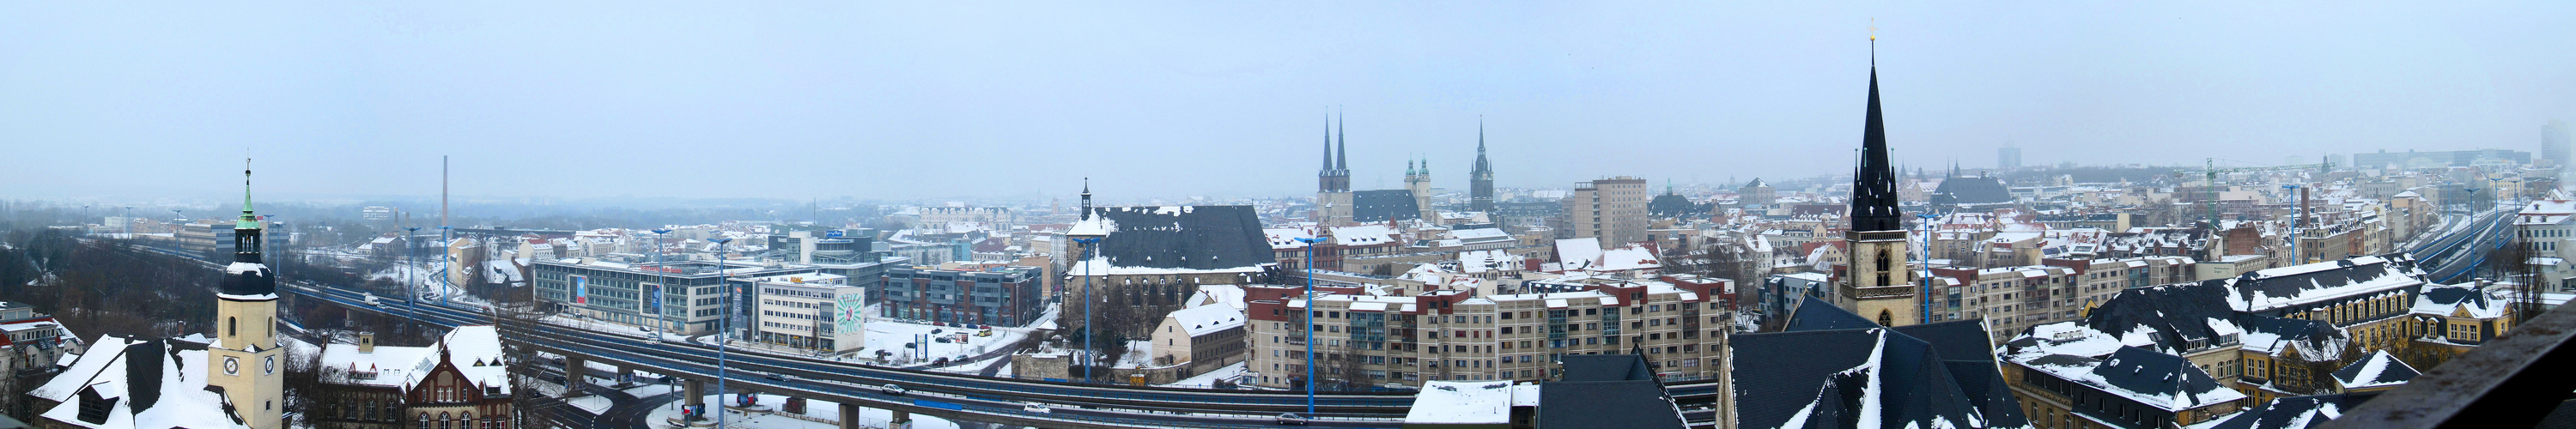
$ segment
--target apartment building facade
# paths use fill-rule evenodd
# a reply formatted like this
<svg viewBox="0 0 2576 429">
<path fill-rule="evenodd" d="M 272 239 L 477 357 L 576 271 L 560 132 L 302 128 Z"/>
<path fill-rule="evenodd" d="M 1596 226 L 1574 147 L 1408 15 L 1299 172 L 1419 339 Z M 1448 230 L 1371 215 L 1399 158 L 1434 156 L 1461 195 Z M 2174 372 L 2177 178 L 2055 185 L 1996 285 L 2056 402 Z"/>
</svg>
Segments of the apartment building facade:
<svg viewBox="0 0 2576 429">
<path fill-rule="evenodd" d="M 1336 388 L 1417 387 L 1426 381 L 1547 380 L 1558 375 L 1557 357 L 1565 355 L 1639 353 L 1646 357 L 1657 376 L 1671 382 L 1716 377 L 1722 367 L 1723 343 L 1732 330 L 1730 306 L 1721 299 L 1725 283 L 1681 284 L 1651 280 L 1591 285 L 1586 291 L 1480 296 L 1469 291 L 1439 290 L 1412 296 L 1391 296 L 1330 293 L 1308 300 L 1285 294 L 1248 290 L 1247 297 L 1258 298 L 1248 303 L 1251 381 L 1257 385 L 1280 388 L 1304 386 L 1308 365 L 1315 365 L 1315 379 L 1347 381 Z M 1312 333 L 1314 356 L 1308 357 L 1306 339 Z"/>
</svg>

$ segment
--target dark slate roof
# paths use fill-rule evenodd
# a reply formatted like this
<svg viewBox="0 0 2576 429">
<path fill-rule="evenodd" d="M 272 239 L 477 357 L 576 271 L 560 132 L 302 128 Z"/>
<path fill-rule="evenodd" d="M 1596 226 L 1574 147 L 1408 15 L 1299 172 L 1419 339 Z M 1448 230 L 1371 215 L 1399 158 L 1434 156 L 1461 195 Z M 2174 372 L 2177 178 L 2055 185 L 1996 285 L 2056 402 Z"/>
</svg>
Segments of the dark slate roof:
<svg viewBox="0 0 2576 429">
<path fill-rule="evenodd" d="M 1095 214 L 1114 222 L 1116 230 L 1101 240 L 1096 257 L 1106 257 L 1113 266 L 1185 269 L 1220 269 L 1252 266 L 1276 261 L 1252 206 L 1192 206 L 1169 210 L 1163 207 L 1094 207 Z"/>
<path fill-rule="evenodd" d="M 2336 380 L 2346 386 L 2377 386 L 2410 381 L 2421 373 L 2385 351 L 2373 351 L 2371 354 L 2332 373 Z M 2376 376 L 2367 380 L 2358 379 L 2363 371 L 2374 362 L 2380 362 L 2384 366 Z"/>
<path fill-rule="evenodd" d="M 2227 300 L 2228 289 L 2225 285 L 2214 282 L 2188 283 L 2123 290 L 2093 309 L 2080 324 L 2102 332 L 2118 335 L 2144 329 L 2165 334 L 2155 338 L 2158 348 L 2169 350 L 2188 350 L 2188 339 L 2219 340 L 2219 335 L 2209 324 L 2209 320 L 2233 320 L 2235 315 Z"/>
<path fill-rule="evenodd" d="M 1548 382 L 1540 391 L 1540 404 L 1535 414 L 1536 427 L 1551 428 L 1664 428 L 1679 429 L 1687 427 L 1678 410 L 1656 380 L 1563 382 Z"/>
<path fill-rule="evenodd" d="M 2186 402 L 2199 403 L 2198 394 L 2226 388 L 2182 357 L 2124 345 L 2099 365 L 2094 367 L 2092 373 L 2114 387 L 2130 392 L 2153 397 L 2174 397 L 2179 394 L 2190 398 Z"/>
<path fill-rule="evenodd" d="M 1643 356 L 1631 354 L 1606 354 L 1602 355 L 1569 355 L 1561 357 L 1562 369 L 1558 380 L 1545 383 L 1540 392 L 1540 407 L 1536 412 L 1537 427 L 1682 428 L 1686 425 L 1667 392 L 1653 374 Z"/>
<path fill-rule="evenodd" d="M 1958 383 L 1960 390 L 1974 407 L 1981 410 L 1987 421 L 1986 428 L 2028 427 L 2029 423 L 2022 413 L 2018 399 L 2010 390 L 1995 364 L 1961 360 L 1946 360 L 1944 364 Z"/>
<path fill-rule="evenodd" d="M 1995 347 L 1982 319 L 1973 319 L 1896 327 L 1892 329 L 1907 336 L 1922 340 L 1932 345 L 1943 359 L 1951 361 L 1982 362 L 1992 366 L 1996 360 Z"/>
<path fill-rule="evenodd" d="M 2447 306 L 2458 305 L 2465 301 L 2471 302 L 2473 307 L 2488 307 L 2493 305 L 2488 294 L 2470 287 L 2462 286 L 2441 286 L 2439 287 L 2425 287 L 2420 292 L 2421 298 L 2432 303 Z"/>
<path fill-rule="evenodd" d="M 1880 327 L 1877 323 L 1812 296 L 1805 298 L 1793 312 L 1790 319 L 1783 330 L 1787 332 L 1876 328 Z"/>
<path fill-rule="evenodd" d="M 1932 203 L 1938 205 L 1968 205 L 2009 203 L 2017 201 L 2010 190 L 1997 179 L 1990 177 L 1951 177 L 1942 181 L 1930 198 Z"/>
<path fill-rule="evenodd" d="M 1611 381 L 1654 380 L 1653 373 L 1642 356 L 1630 354 L 1605 354 L 1601 355 L 1566 355 L 1559 358 L 1562 367 L 1559 381 L 1567 382 L 1582 381 Z"/>
<path fill-rule="evenodd" d="M 2273 297 L 2293 297 L 2302 295 L 2309 291 L 2356 284 L 2393 276 L 2410 276 L 2415 270 L 2414 261 L 2399 255 L 2384 255 L 2370 258 L 2348 259 L 2337 261 L 2340 267 L 2299 273 L 2266 276 L 2259 272 L 2248 272 L 2231 279 L 2217 279 L 2201 282 L 2205 284 L 2222 284 L 2229 288 L 2237 302 L 2250 302 L 2258 295 Z M 2410 288 L 2421 288 L 2419 284 Z"/>
<path fill-rule="evenodd" d="M 2276 398 L 2259 406 L 2226 416 L 2200 429 L 2304 429 L 2322 427 L 2324 423 L 2359 406 L 2363 403 L 2378 396 L 2378 392 Z"/>
<path fill-rule="evenodd" d="M 1353 220 L 1357 222 L 1381 222 L 1395 220 L 1418 219 L 1421 213 L 1416 201 L 1409 190 L 1371 190 L 1353 192 Z"/>
<path fill-rule="evenodd" d="M 1832 330 L 1738 335 L 1733 346 L 1735 399 L 1742 428 L 1780 427 L 1814 403 L 1803 427 L 1816 428 L 1854 427 L 1863 418 L 1889 426 L 1938 427 L 1931 422 L 1941 420 L 1965 427 L 1976 421 L 1970 415 L 1982 413 L 1929 343 L 1884 329 Z M 1878 377 L 1877 397 L 1880 415 L 1860 416 L 1870 375 Z M 1881 358 L 1876 362 L 1868 362 L 1873 353 Z"/>
<path fill-rule="evenodd" d="M 1691 217 L 1707 212 L 1704 207 L 1694 203 L 1685 197 L 1670 193 L 1654 196 L 1647 204 L 1648 213 L 1652 216 L 1666 218 Z"/>
</svg>

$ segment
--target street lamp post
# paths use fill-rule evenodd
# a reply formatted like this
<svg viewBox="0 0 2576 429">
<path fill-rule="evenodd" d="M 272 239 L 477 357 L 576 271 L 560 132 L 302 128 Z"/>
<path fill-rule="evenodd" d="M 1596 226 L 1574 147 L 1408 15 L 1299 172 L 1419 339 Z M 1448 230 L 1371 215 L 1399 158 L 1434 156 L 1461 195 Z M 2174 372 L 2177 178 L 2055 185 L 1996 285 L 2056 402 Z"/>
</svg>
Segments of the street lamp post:
<svg viewBox="0 0 2576 429">
<path fill-rule="evenodd" d="M 1076 263 L 1082 264 L 1084 281 L 1085 322 L 1083 331 L 1085 342 L 1084 356 L 1086 360 L 1084 368 L 1084 383 L 1091 383 L 1096 381 L 1093 377 L 1093 368 L 1099 363 L 1095 355 L 1096 333 L 1092 315 L 1093 303 L 1098 300 L 1092 287 L 1091 270 L 1088 256 L 1094 252 L 1096 245 L 1102 238 L 1075 238 L 1073 239 L 1082 245 L 1082 254 L 1077 257 Z"/>
<path fill-rule="evenodd" d="M 666 295 L 670 286 L 667 280 L 667 266 L 664 262 L 665 250 L 662 246 L 663 238 L 673 230 L 665 228 L 650 229 L 655 235 L 655 250 L 653 259 L 657 280 L 661 285 L 661 293 L 655 297 L 656 302 L 664 306 L 670 305 L 662 295 Z M 662 326 L 656 331 L 665 332 L 671 328 L 666 311 L 657 310 L 656 317 Z"/>
<path fill-rule="evenodd" d="M 1327 239 L 1322 237 L 1300 237 L 1294 239 L 1305 244 L 1306 252 L 1304 298 L 1307 302 L 1306 309 L 1301 311 L 1305 316 L 1305 321 L 1300 328 L 1305 331 L 1305 382 L 1307 394 L 1306 416 L 1315 416 L 1315 394 L 1317 382 L 1314 375 L 1315 357 L 1313 335 L 1314 297 L 1314 245 Z"/>
<path fill-rule="evenodd" d="M 1935 231 L 1934 220 L 1937 216 L 1928 212 L 1915 214 L 1921 221 L 1921 226 L 1924 230 L 1923 237 L 1923 244 L 1918 257 L 1922 267 L 1917 280 L 1919 285 L 1917 295 L 1921 303 L 1919 321 L 1932 321 L 1933 297 L 1938 294 L 1933 293 L 1930 268 L 1932 235 Z"/>
<path fill-rule="evenodd" d="M 409 266 L 418 262 L 417 252 L 419 248 L 416 242 L 418 238 L 417 232 L 421 227 L 404 227 L 409 232 L 403 241 L 405 246 L 407 260 L 405 273 L 406 310 L 411 319 L 417 320 L 416 299 L 418 293 L 417 284 L 417 268 Z"/>
<path fill-rule="evenodd" d="M 719 361 L 717 366 L 718 386 L 717 392 L 719 409 L 717 416 L 716 428 L 725 427 L 723 410 L 726 391 L 726 361 L 728 357 L 727 346 L 731 322 L 735 314 L 735 297 L 738 293 L 733 287 L 726 275 L 726 266 L 724 260 L 724 247 L 731 241 L 730 237 L 711 240 L 717 244 L 716 255 L 719 262 L 716 267 L 721 289 L 727 294 L 724 301 L 727 308 L 724 317 L 720 322 L 720 328 L 717 334 L 719 354 Z"/>
</svg>

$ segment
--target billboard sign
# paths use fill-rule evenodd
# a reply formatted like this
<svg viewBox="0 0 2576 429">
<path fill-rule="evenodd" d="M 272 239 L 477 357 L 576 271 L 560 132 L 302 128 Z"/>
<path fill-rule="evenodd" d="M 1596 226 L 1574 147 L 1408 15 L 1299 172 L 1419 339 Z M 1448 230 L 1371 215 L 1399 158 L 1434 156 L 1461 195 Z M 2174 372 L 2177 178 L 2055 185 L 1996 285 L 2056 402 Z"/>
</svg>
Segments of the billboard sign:
<svg viewBox="0 0 2576 429">
<path fill-rule="evenodd" d="M 586 276 L 573 275 L 575 276 L 569 276 L 573 286 L 572 295 L 573 302 L 576 304 L 586 304 Z"/>
</svg>

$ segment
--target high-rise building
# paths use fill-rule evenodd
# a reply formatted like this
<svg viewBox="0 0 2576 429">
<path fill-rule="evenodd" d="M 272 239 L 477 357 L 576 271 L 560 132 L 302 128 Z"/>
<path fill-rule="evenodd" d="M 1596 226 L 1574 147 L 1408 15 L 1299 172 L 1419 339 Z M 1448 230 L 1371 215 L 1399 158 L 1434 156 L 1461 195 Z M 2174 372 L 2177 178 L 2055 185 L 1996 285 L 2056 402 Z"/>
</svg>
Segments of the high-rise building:
<svg viewBox="0 0 2576 429">
<path fill-rule="evenodd" d="M 1493 213 L 1496 209 L 1493 181 L 1493 173 L 1486 154 L 1486 148 L 1483 129 L 1480 120 L 1477 153 L 1471 172 L 1471 210 L 1479 212 Z"/>
<path fill-rule="evenodd" d="M 1895 180 L 1884 131 L 1874 63 L 1871 70 L 1863 140 L 1863 154 L 1853 187 L 1849 213 L 1852 225 L 1845 234 L 1849 250 L 1846 270 L 1834 304 L 1888 327 L 1915 325 L 1926 310 L 1918 306 L 1918 294 L 1906 262 L 1910 251 L 1909 232 L 1903 227 Z"/>
<path fill-rule="evenodd" d="M 1604 249 L 1645 240 L 1647 223 L 1646 208 L 1649 197 L 1646 179 L 1625 176 L 1579 182 L 1563 201 L 1566 224 L 1575 238 L 1597 238 Z"/>
<path fill-rule="evenodd" d="M 207 381 L 211 388 L 218 387 L 246 426 L 255 429 L 280 429 L 283 409 L 283 367 L 286 363 L 280 361 L 283 348 L 275 330 L 278 298 L 272 272 L 261 261 L 262 224 L 253 211 L 248 187 L 250 170 L 245 169 L 245 197 L 241 215 L 234 225 L 234 260 L 228 268 L 219 290 L 215 325 L 217 342 L 208 346 Z"/>
<path fill-rule="evenodd" d="M 2023 165 L 2021 149 L 2011 143 L 2007 143 L 2004 147 L 2000 148 L 1998 152 L 1998 170 L 2010 170 L 2015 169 Z"/>
<path fill-rule="evenodd" d="M 2571 143 L 2567 124 L 2560 120 L 2553 119 L 2544 125 L 2542 140 L 2541 157 L 2556 166 L 2563 167 L 2576 158 L 2571 158 Z"/>
</svg>

